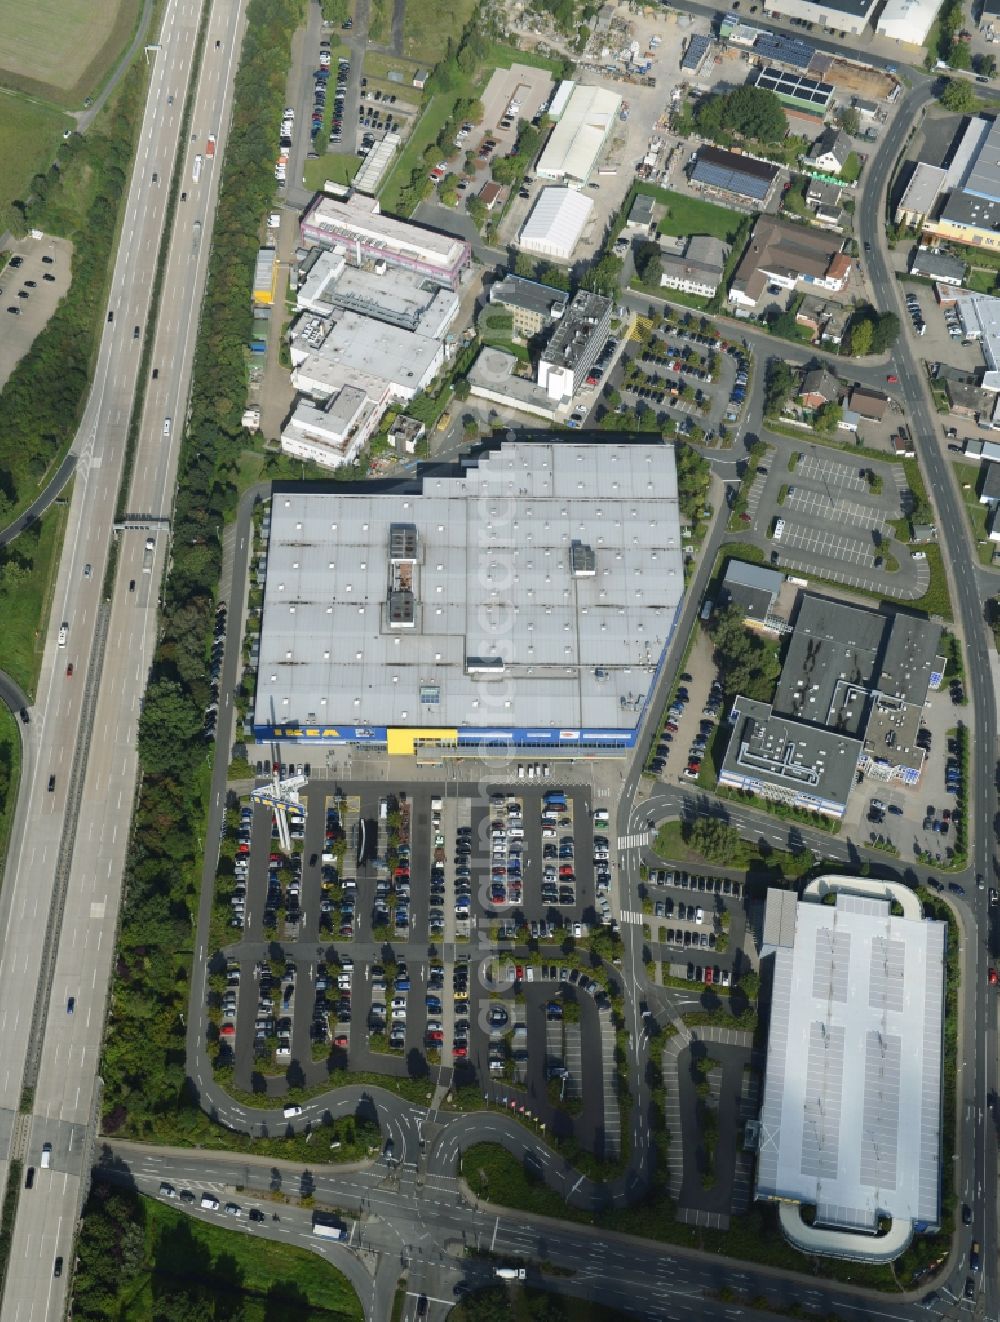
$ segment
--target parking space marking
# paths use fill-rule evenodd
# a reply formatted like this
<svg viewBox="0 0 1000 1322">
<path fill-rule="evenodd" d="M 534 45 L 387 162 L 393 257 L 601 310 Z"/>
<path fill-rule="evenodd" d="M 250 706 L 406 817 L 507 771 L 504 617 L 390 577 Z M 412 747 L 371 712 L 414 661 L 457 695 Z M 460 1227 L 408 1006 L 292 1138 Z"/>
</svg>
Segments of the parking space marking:
<svg viewBox="0 0 1000 1322">
<path fill-rule="evenodd" d="M 569 1077 L 566 1081 L 565 1094 L 568 1099 L 578 1099 L 581 1095 L 582 1065 L 582 1033 L 580 1023 L 564 1022 L 564 1063 L 569 1072 Z"/>
<path fill-rule="evenodd" d="M 786 507 L 806 515 L 812 515 L 851 527 L 864 528 L 885 532 L 888 527 L 888 518 L 877 510 L 843 498 L 831 498 L 827 493 L 810 488 L 795 487 L 786 497 Z"/>
<path fill-rule="evenodd" d="M 859 469 L 855 466 L 811 455 L 803 455 L 795 471 L 801 477 L 834 483 L 851 491 L 860 492 L 868 490 L 867 479 L 861 477 Z"/>
<path fill-rule="evenodd" d="M 779 553 L 778 566 L 783 570 L 801 574 L 805 576 L 822 572 L 823 577 L 846 586 L 858 588 L 874 593 L 890 595 L 900 601 L 913 601 L 922 596 L 926 590 L 927 580 L 922 585 L 918 567 L 917 583 L 914 588 L 892 586 L 888 587 L 883 576 L 874 578 L 863 575 L 847 573 L 828 564 L 820 566 L 813 562 L 799 560 Z"/>
<path fill-rule="evenodd" d="M 620 1151 L 621 1122 L 617 1094 L 617 1085 L 615 1059 L 616 1037 L 609 1011 L 598 1010 L 601 1039 L 601 1053 L 603 1096 L 603 1127 L 605 1156 L 616 1157 Z"/>
<path fill-rule="evenodd" d="M 826 559 L 838 559 L 871 567 L 874 560 L 874 550 L 870 542 L 831 530 L 800 525 L 786 519 L 783 541 L 794 548 L 807 551 Z"/>
</svg>

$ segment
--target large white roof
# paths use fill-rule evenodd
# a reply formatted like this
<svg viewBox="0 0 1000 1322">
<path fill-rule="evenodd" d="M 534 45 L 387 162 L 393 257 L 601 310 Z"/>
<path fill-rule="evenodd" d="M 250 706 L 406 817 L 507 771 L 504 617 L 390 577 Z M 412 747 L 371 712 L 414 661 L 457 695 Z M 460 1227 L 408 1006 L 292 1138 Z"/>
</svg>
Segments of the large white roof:
<svg viewBox="0 0 1000 1322">
<path fill-rule="evenodd" d="M 878 21 L 877 33 L 916 47 L 923 45 L 940 6 L 936 0 L 888 0 Z"/>
<path fill-rule="evenodd" d="M 540 176 L 556 179 L 565 178 L 582 182 L 589 176 L 621 106 L 621 97 L 606 88 L 576 85 L 573 89 L 561 117 L 552 132 L 538 162 L 537 172 Z"/>
<path fill-rule="evenodd" d="M 519 237 L 519 246 L 525 250 L 547 255 L 570 257 L 593 211 L 594 205 L 591 199 L 574 189 L 566 187 L 550 187 L 541 191 Z"/>
<path fill-rule="evenodd" d="M 273 497 L 255 716 L 258 724 L 293 722 L 486 729 L 519 727 L 635 729 L 654 673 L 674 629 L 684 587 L 673 449 L 665 444 L 506 442 L 462 473 L 424 477 L 422 487 L 401 492 L 280 490 Z M 418 558 L 410 571 L 415 607 L 412 627 L 390 627 L 385 609 L 391 577 L 390 528 L 414 528 Z M 569 563 L 574 542 L 593 550 L 592 572 L 574 574 Z M 433 707 L 421 699 L 430 686 L 437 692 Z M 486 679 L 485 670 L 503 662 L 502 671 Z"/>
<path fill-rule="evenodd" d="M 934 1227 L 939 1215 L 940 1106 L 945 924 L 891 916 L 889 902 L 841 892 L 835 906 L 801 901 L 795 908 L 794 939 L 786 923 L 776 941 L 765 1092 L 761 1116 L 757 1196 L 816 1205 L 819 1225 L 873 1231 L 881 1214 Z M 771 923 L 772 941 L 780 929 Z"/>
</svg>

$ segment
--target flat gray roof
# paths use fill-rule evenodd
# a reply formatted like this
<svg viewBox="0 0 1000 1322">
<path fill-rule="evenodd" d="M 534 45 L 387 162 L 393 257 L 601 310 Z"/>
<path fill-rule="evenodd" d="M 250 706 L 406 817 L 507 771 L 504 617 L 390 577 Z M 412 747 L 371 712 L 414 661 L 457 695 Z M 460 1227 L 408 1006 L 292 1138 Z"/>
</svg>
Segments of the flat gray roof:
<svg viewBox="0 0 1000 1322">
<path fill-rule="evenodd" d="M 508 273 L 503 278 L 489 287 L 489 298 L 491 303 L 497 303 L 503 306 L 514 307 L 543 316 L 551 316 L 553 308 L 564 309 L 569 299 L 568 293 L 540 282 L 530 280 Z"/>
<path fill-rule="evenodd" d="M 777 713 L 769 704 L 739 696 L 734 703 L 735 723 L 720 773 L 728 784 L 733 779 L 759 782 L 775 790 L 788 800 L 806 796 L 817 804 L 843 808 L 847 803 L 862 749 L 860 740 L 843 732 L 812 725 Z"/>
<path fill-rule="evenodd" d="M 964 184 L 964 189 L 967 193 L 993 201 L 1000 201 L 1000 120 L 994 120 L 980 146 L 971 170 Z"/>
<path fill-rule="evenodd" d="M 454 475 L 427 475 L 406 490 L 278 490 L 272 504 L 255 713 L 259 725 L 293 722 L 397 727 L 634 729 L 663 652 L 672 635 L 684 590 L 674 454 L 669 445 L 530 441 L 504 443 Z M 390 532 L 401 524 L 413 526 L 417 549 L 414 564 L 398 565 L 389 559 Z M 594 551 L 593 573 L 579 554 L 575 574 L 570 560 L 576 543 Z M 412 599 L 411 619 L 389 619 L 389 594 L 397 607 Z"/>
<path fill-rule="evenodd" d="M 875 680 L 888 618 L 865 608 L 803 593 L 774 699 L 774 711 L 814 724 L 838 729 L 851 736 L 859 735 L 867 709 L 868 693 Z"/>
<path fill-rule="evenodd" d="M 892 916 L 887 901 L 840 893 L 834 906 L 804 901 L 796 906 L 794 945 L 787 945 L 787 899 L 779 896 L 780 919 L 764 928 L 777 934 L 766 1071 L 757 1172 L 757 1197 L 791 1200 L 816 1206 L 821 1225 L 875 1232 L 879 1214 L 935 1227 L 939 1216 L 941 1052 L 946 924 Z"/>
<path fill-rule="evenodd" d="M 569 304 L 543 352 L 543 359 L 548 363 L 572 369 L 590 347 L 592 338 L 610 312 L 612 302 L 604 296 L 585 290 L 579 290 Z"/>
</svg>

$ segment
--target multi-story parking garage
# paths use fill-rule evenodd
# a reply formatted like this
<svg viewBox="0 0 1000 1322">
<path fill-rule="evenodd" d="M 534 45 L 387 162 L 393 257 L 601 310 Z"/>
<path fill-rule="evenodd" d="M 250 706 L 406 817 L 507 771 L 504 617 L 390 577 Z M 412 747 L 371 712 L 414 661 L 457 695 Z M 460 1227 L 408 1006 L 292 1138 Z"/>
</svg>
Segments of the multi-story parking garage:
<svg viewBox="0 0 1000 1322">
<path fill-rule="evenodd" d="M 458 470 L 392 490 L 274 488 L 254 721 L 256 738 L 332 744 L 372 744 L 402 754 L 424 745 L 493 752 L 515 747 L 619 752 L 631 748 L 678 617 L 684 585 L 674 456 L 667 445 L 536 441 L 504 443 Z"/>
</svg>

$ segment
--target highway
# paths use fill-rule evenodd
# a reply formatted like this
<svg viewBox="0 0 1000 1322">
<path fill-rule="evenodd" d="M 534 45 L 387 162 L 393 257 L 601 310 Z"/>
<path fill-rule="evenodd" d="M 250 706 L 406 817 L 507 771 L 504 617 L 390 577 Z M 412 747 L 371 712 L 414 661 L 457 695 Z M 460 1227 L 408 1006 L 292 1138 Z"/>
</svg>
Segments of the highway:
<svg viewBox="0 0 1000 1322">
<path fill-rule="evenodd" d="M 191 187 L 189 163 L 209 132 L 217 132 L 221 159 L 243 24 L 243 6 L 218 6 L 209 21 L 208 41 L 191 124 L 199 141 L 178 144 L 200 15 L 196 0 L 169 0 L 165 11 L 129 190 L 93 386 L 74 447 L 76 479 L 34 714 L 29 726 L 23 776 L 0 912 L 6 956 L 0 968 L 4 1060 L 0 1076 L 0 1133 L 5 1181 L 12 1156 L 37 1170 L 33 1188 L 21 1191 L 0 1318 L 22 1320 L 62 1316 L 70 1272 L 54 1277 L 55 1257 L 69 1259 L 89 1161 L 88 1133 L 98 1105 L 97 1076 L 137 767 L 135 732 L 156 636 L 158 590 L 168 547 L 167 529 L 218 184 L 216 168 L 203 169 L 200 187 Z M 154 315 L 157 376 L 146 393 L 130 506 L 151 516 L 148 527 L 122 533 L 111 604 L 100 601 L 119 487 L 125 443 L 147 321 Z M 184 153 L 188 201 L 178 205 L 160 306 L 150 309 L 151 286 L 162 239 L 169 183 L 179 145 Z M 143 549 L 147 535 L 157 538 L 153 572 L 143 573 Z M 51 1144 L 51 1168 L 41 1168 L 42 1144 Z M 56 639 L 62 621 L 68 624 L 64 647 Z M 201 241 L 194 241 L 194 220 L 202 225 Z"/>
</svg>

